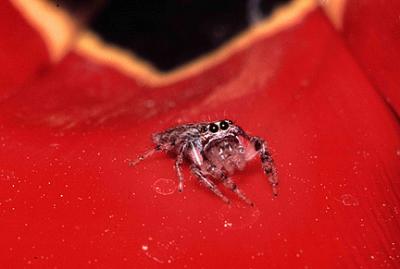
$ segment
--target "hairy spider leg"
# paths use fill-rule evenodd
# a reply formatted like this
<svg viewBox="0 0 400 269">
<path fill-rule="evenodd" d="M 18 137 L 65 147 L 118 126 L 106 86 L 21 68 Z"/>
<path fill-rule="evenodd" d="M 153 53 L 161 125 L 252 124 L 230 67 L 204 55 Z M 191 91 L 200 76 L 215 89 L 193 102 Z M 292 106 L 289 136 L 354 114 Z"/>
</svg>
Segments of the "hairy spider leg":
<svg viewBox="0 0 400 269">
<path fill-rule="evenodd" d="M 179 180 L 178 189 L 181 193 L 183 190 L 183 185 L 184 177 L 182 171 L 181 164 L 182 166 L 185 157 L 190 158 L 197 166 L 201 166 L 203 163 L 203 158 L 199 149 L 195 146 L 193 142 L 185 142 L 181 147 L 177 155 L 177 158 L 175 164 L 178 180 Z"/>
<path fill-rule="evenodd" d="M 252 137 L 251 136 L 250 141 L 253 145 L 255 149 L 259 154 L 264 172 L 266 174 L 271 185 L 274 196 L 278 196 L 278 183 L 279 183 L 278 179 L 275 165 L 271 155 L 266 146 L 266 144 L 264 140 L 258 137 Z"/>
<path fill-rule="evenodd" d="M 184 158 L 184 152 L 186 148 L 186 146 L 183 146 L 181 150 L 179 152 L 176 159 L 175 165 L 177 176 L 179 181 L 178 186 L 178 191 L 181 192 L 183 191 L 183 184 L 184 178 L 182 172 L 181 165 L 183 164 Z"/>
<path fill-rule="evenodd" d="M 146 152 L 141 155 L 140 154 L 136 160 L 131 160 L 127 163 L 132 167 L 135 166 L 142 161 L 148 158 L 154 154 L 156 152 L 160 150 L 160 148 L 158 145 L 157 147 L 147 150 Z"/>
<path fill-rule="evenodd" d="M 208 179 L 202 172 L 198 167 L 192 165 L 191 168 L 191 170 L 193 173 L 203 185 L 210 189 L 214 194 L 221 198 L 224 202 L 229 204 L 230 202 L 228 198 L 222 194 L 222 193 L 213 182 Z"/>
<path fill-rule="evenodd" d="M 235 182 L 222 170 L 213 165 L 212 166 L 210 170 L 209 168 L 209 170 L 213 177 L 221 180 L 225 187 L 229 189 L 233 192 L 241 199 L 249 205 L 254 207 L 254 203 L 240 190 Z"/>
<path fill-rule="evenodd" d="M 249 205 L 253 207 L 254 205 L 254 203 L 240 190 L 235 182 L 229 177 L 225 175 L 225 178 L 223 178 L 222 182 L 226 188 L 230 189 L 233 192 L 241 199 L 246 203 Z"/>
<path fill-rule="evenodd" d="M 225 187 L 229 189 L 233 192 L 241 199 L 249 205 L 254 207 L 254 203 L 238 188 L 236 184 L 230 177 L 227 177 L 222 181 Z"/>
</svg>

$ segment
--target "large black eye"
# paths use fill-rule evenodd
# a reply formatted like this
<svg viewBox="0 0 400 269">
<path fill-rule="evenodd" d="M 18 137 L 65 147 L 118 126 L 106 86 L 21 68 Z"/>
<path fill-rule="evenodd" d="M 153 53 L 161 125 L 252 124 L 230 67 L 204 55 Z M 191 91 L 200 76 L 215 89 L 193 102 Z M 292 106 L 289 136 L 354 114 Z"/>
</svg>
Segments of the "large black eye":
<svg viewBox="0 0 400 269">
<path fill-rule="evenodd" d="M 209 130 L 214 133 L 216 133 L 217 132 L 219 128 L 217 127 L 219 126 L 214 123 L 211 123 L 209 126 Z"/>
<path fill-rule="evenodd" d="M 225 121 L 220 122 L 220 125 L 219 123 L 221 130 L 227 130 L 229 127 L 229 123 L 228 122 L 224 120 Z"/>
</svg>

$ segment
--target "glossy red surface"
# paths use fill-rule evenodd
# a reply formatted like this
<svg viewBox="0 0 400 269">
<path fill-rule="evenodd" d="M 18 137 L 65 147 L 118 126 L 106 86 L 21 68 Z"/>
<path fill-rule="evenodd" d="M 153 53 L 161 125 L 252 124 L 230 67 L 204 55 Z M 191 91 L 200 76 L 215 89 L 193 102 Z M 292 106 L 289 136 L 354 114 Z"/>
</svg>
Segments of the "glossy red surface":
<svg viewBox="0 0 400 269">
<path fill-rule="evenodd" d="M 7 1 L 0 1 L 0 34 L 1 38 L 0 47 L 0 61 L 2 64 L 0 75 L 0 100 L 9 96 L 18 91 L 20 87 L 34 79 L 35 76 L 49 64 L 49 60 L 45 46 L 38 34 L 32 27 L 25 22 L 21 14 Z"/>
<path fill-rule="evenodd" d="M 305 18 L 303 22 L 273 36 L 262 38 L 214 67 L 186 80 L 156 88 L 145 86 L 111 68 L 71 52 L 57 65 L 36 77 L 0 104 L 0 218 L 1 236 L 0 247 L 2 268 L 84 268 L 92 266 L 98 268 L 202 268 L 361 268 L 397 267 L 399 263 L 400 130 L 398 122 L 342 39 L 318 8 Z M 202 186 L 185 170 L 186 181 L 184 193 L 178 193 L 173 160 L 160 153 L 132 169 L 126 162 L 151 146 L 150 134 L 179 123 L 224 118 L 233 119 L 250 133 L 262 136 L 268 141 L 277 165 L 281 184 L 279 196 L 273 200 L 270 187 L 256 160 L 234 178 L 256 205 L 253 209 L 248 207 L 227 192 L 234 203 L 228 207 Z"/>
<path fill-rule="evenodd" d="M 344 18 L 343 36 L 349 48 L 370 80 L 372 85 L 380 92 L 386 101 L 396 110 L 398 115 L 400 112 L 400 91 L 398 90 L 400 82 L 399 70 L 398 66 L 400 61 L 400 22 L 399 18 L 400 2 L 395 0 L 383 1 L 348 1 Z"/>
</svg>

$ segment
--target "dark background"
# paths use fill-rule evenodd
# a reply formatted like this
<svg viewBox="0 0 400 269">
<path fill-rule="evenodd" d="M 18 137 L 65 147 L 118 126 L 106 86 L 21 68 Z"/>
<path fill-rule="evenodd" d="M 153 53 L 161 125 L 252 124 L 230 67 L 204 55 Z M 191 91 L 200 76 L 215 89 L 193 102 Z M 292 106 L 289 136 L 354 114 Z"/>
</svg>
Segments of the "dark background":
<svg viewBox="0 0 400 269">
<path fill-rule="evenodd" d="M 160 69 L 166 71 L 174 68 L 183 63 L 217 47 L 239 32 L 271 13 L 272 9 L 282 3 L 290 2 L 287 0 L 173 0 L 146 0 L 138 1 L 116 0 L 88 0 L 84 1 L 72 0 L 56 0 L 58 6 L 66 8 L 83 22 L 87 24 L 103 38 L 110 42 L 132 49 L 135 53 L 151 62 Z"/>
</svg>

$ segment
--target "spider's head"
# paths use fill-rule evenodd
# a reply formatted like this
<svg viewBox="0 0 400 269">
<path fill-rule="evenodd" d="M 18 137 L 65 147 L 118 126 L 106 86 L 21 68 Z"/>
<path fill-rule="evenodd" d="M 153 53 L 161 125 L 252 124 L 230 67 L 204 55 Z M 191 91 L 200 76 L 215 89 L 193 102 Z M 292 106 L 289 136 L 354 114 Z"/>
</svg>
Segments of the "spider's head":
<svg viewBox="0 0 400 269">
<path fill-rule="evenodd" d="M 229 120 L 223 120 L 214 122 L 208 124 L 208 131 L 212 133 L 225 132 L 229 131 L 233 122 Z"/>
<path fill-rule="evenodd" d="M 233 121 L 226 119 L 218 121 L 212 122 L 210 122 L 205 124 L 202 129 L 202 133 L 206 136 L 215 137 L 222 137 L 228 135 L 226 134 L 234 133 L 236 129 L 236 127 L 233 122 Z"/>
<path fill-rule="evenodd" d="M 230 141 L 233 142 L 233 140 L 237 142 L 237 137 L 240 132 L 240 127 L 234 124 L 233 121 L 226 119 L 213 122 L 208 122 L 203 124 L 201 131 L 202 142 L 204 146 L 204 151 L 208 148 L 213 146 L 218 141 L 224 140 L 228 142 Z"/>
</svg>

